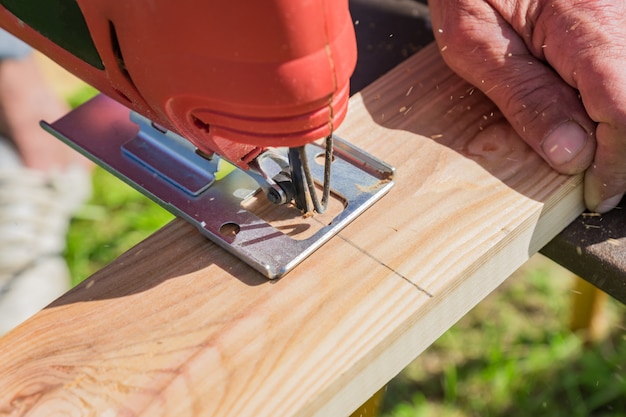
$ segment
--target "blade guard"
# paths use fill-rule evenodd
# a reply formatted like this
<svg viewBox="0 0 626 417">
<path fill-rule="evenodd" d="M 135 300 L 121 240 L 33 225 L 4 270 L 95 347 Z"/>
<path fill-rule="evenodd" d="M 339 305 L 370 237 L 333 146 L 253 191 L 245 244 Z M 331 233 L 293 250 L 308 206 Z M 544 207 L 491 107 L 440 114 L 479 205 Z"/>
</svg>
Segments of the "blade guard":
<svg viewBox="0 0 626 417">
<path fill-rule="evenodd" d="M 201 233 L 257 270 L 270 279 L 281 277 L 292 269 L 385 194 L 393 185 L 393 168 L 336 137 L 331 181 L 333 194 L 340 197 L 344 204 L 343 210 L 334 217 L 331 222 L 306 239 L 298 240 L 291 237 L 245 208 L 244 202 L 259 191 L 259 185 L 245 171 L 238 169 L 223 175 L 218 157 L 208 160 L 198 155 L 190 143 L 172 132 L 165 133 L 153 128 L 149 120 L 136 116 L 139 124 L 131 122 L 127 109 L 101 94 L 51 125 L 44 123 L 44 128 L 103 167 L 152 199 L 174 214 L 183 218 L 195 226 Z M 320 146 L 310 143 L 306 147 L 308 159 L 312 161 L 325 150 Z M 323 166 L 311 163 L 313 175 L 320 183 L 323 177 Z"/>
</svg>

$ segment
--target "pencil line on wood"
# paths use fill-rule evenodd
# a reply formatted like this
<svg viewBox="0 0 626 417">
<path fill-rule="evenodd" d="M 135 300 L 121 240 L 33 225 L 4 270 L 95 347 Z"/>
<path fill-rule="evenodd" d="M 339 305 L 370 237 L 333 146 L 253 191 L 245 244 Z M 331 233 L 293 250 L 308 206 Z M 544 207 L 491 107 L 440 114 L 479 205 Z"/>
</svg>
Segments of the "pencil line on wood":
<svg viewBox="0 0 626 417">
<path fill-rule="evenodd" d="M 338 235 L 341 239 L 380 265 L 392 272 L 393 274 L 398 276 L 417 289 L 421 292 L 428 296 L 429 298 L 433 298 L 433 294 L 432 294 L 412 281 L 401 273 L 394 269 L 371 254 L 365 250 L 344 237 L 340 235 Z"/>
</svg>

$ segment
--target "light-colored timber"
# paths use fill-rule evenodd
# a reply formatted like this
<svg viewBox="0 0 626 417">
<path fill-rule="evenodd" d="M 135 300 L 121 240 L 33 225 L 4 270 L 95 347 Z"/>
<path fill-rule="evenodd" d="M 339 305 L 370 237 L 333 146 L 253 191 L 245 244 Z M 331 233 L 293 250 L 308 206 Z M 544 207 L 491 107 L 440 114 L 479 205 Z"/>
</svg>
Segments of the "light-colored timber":
<svg viewBox="0 0 626 417">
<path fill-rule="evenodd" d="M 350 112 L 338 135 L 397 167 L 396 186 L 384 198 L 284 278 L 271 282 L 211 243 L 182 221 L 172 222 L 0 340 L 0 416 L 212 416 L 229 417 L 346 416 L 364 402 L 582 211 L 581 178 L 557 175 L 519 139 L 488 99 L 447 70 L 434 45 L 408 60 L 351 100 Z"/>
</svg>

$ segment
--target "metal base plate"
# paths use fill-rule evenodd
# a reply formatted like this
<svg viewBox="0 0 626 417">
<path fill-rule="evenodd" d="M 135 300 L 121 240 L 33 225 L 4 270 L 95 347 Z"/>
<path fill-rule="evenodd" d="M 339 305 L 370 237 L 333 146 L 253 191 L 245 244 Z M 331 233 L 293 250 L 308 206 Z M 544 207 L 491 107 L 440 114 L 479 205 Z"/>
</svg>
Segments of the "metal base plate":
<svg viewBox="0 0 626 417">
<path fill-rule="evenodd" d="M 165 134 L 149 125 L 140 130 L 138 124 L 130 120 L 128 109 L 105 96 L 100 95 L 79 107 L 53 124 L 41 123 L 44 128 L 110 172 L 149 197 L 174 214 L 183 218 L 198 228 L 201 233 L 271 279 L 284 275 L 369 207 L 392 187 L 393 168 L 338 138 L 335 139 L 335 156 L 331 176 L 332 193 L 343 201 L 344 209 L 325 226 L 306 239 L 296 240 L 244 208 L 243 202 L 259 192 L 259 185 L 246 172 L 221 162 L 219 156 L 209 160 L 196 154 L 193 144 L 170 132 Z M 315 143 L 306 146 L 308 158 L 313 161 L 324 149 Z M 323 166 L 313 163 L 311 167 L 316 181 L 322 182 Z M 140 117 L 135 120 L 144 125 L 147 120 Z"/>
</svg>

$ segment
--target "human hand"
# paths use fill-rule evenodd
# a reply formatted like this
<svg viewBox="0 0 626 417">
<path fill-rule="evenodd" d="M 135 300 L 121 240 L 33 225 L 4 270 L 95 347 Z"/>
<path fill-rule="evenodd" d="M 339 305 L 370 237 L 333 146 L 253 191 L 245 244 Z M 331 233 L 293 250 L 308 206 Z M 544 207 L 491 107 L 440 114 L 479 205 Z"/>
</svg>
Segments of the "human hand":
<svg viewBox="0 0 626 417">
<path fill-rule="evenodd" d="M 626 189 L 626 2 L 619 0 L 527 0 L 514 2 L 505 0 L 430 0 L 431 16 L 435 36 L 446 63 L 461 76 L 484 92 L 500 109 L 521 137 L 557 171 L 568 174 L 585 172 L 584 193 L 586 206 L 592 211 L 607 212 L 619 203 Z"/>
</svg>

